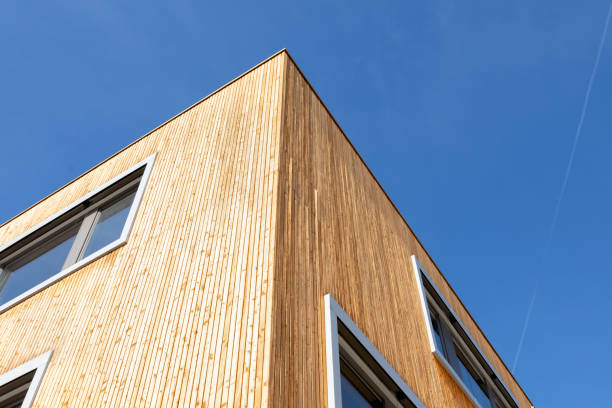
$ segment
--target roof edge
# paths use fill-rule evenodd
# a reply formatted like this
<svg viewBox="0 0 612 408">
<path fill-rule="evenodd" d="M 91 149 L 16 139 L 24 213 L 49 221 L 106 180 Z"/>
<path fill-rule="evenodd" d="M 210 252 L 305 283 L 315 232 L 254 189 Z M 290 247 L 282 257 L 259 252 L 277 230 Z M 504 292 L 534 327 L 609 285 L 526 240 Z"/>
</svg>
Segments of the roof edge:
<svg viewBox="0 0 612 408">
<path fill-rule="evenodd" d="M 0 228 L 5 226 L 55 194 L 67 187 L 82 177 L 110 160 L 181 115 L 189 111 L 222 90 L 250 73 L 271 60 L 284 53 L 288 56 L 289 61 L 294 65 L 311 90 L 325 109 L 359 159 L 363 164 L 388 200 L 425 252 L 434 266 L 439 270 L 441 276 L 481 333 L 493 351 L 497 356 L 515 382 L 529 401 L 533 404 L 519 382 L 514 376 L 485 334 L 455 291 L 418 237 L 374 174 L 357 150 L 320 96 L 316 91 L 304 73 L 286 48 L 283 48 L 272 55 L 202 98 L 178 113 L 163 122 L 110 156 L 92 167 L 23 210 L 11 218 L 0 224 Z"/>
<path fill-rule="evenodd" d="M 425 247 L 386 191 L 348 137 L 318 93 L 316 91 L 306 76 L 302 71 L 299 66 L 287 50 L 283 49 L 290 61 L 296 68 L 311 90 L 320 102 L 342 134 L 359 159 L 363 164 L 392 206 L 408 228 L 435 267 L 440 273 L 440 275 L 450 289 L 482 335 L 486 341 L 524 395 L 533 407 L 533 403 L 519 382 L 508 367 L 503 359 L 499 354 L 486 335 L 467 308 L 450 283 L 446 278 Z"/>
<path fill-rule="evenodd" d="M 0 228 L 1 228 L 16 219 L 44 201 L 76 181 L 82 177 L 110 160 L 162 127 L 178 117 L 187 112 L 222 90 L 250 73 L 271 60 L 284 53 L 286 53 L 292 61 L 294 60 L 290 57 L 286 48 L 283 48 L 272 55 L 215 90 L 181 111 L 130 143 L 102 161 L 85 171 L 75 178 L 66 183 L 12 217 L 1 223 Z"/>
</svg>

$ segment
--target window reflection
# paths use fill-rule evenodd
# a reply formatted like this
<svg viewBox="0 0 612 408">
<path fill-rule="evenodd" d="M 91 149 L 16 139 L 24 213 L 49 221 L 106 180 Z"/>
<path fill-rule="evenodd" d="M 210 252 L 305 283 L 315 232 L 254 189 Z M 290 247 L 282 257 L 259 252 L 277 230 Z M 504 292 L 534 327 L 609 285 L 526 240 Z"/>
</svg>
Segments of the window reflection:
<svg viewBox="0 0 612 408">
<path fill-rule="evenodd" d="M 364 395 L 362 395 L 356 387 L 342 374 L 341 380 L 342 406 L 348 408 L 367 408 L 374 407 L 374 405 L 370 404 Z"/>
<path fill-rule="evenodd" d="M 35 250 L 31 251 L 5 266 L 0 273 L 0 304 L 1 304 L 19 295 L 43 282 L 47 279 L 61 271 L 68 254 L 71 248 L 78 230 L 80 224 L 76 223 L 69 226 L 65 230 L 46 242 Z"/>
<path fill-rule="evenodd" d="M 17 408 L 21 407 L 29 390 L 35 373 L 35 371 L 32 371 L 0 386 L 0 408 Z"/>
<path fill-rule="evenodd" d="M 484 385 L 483 381 L 477 376 L 462 353 L 458 353 L 458 364 L 460 371 L 460 376 L 472 394 L 478 401 L 483 408 L 491 408 L 491 402 L 483 389 Z"/>
<path fill-rule="evenodd" d="M 135 195 L 135 190 L 120 200 L 110 204 L 110 205 L 101 209 L 99 214 L 91 236 L 82 257 L 82 259 L 102 248 L 120 237 L 129 213 L 131 205 Z"/>
</svg>

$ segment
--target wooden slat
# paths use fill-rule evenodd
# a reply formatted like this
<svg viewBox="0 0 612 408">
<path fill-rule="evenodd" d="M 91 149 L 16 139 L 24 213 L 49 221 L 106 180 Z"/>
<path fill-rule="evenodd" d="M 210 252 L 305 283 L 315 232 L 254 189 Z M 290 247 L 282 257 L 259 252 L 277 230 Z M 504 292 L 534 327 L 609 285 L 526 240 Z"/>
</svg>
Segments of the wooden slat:
<svg viewBox="0 0 612 408">
<path fill-rule="evenodd" d="M 435 359 L 430 350 L 410 257 L 414 253 L 427 270 L 488 358 L 523 407 L 530 407 L 531 403 L 515 381 L 401 216 L 355 151 L 294 63 L 290 59 L 286 76 L 286 100 L 281 131 L 279 195 L 273 316 L 273 344 L 270 398 L 273 406 L 326 406 L 326 396 L 323 296 L 330 292 L 394 368 L 428 407 L 472 407 L 471 403 L 453 380 Z"/>
<path fill-rule="evenodd" d="M 330 292 L 428 407 L 468 407 L 471 403 L 431 355 L 409 257 L 415 254 L 524 408 L 531 404 L 467 311 L 286 52 L 281 52 L 169 121 L 0 227 L 0 244 L 7 242 L 153 153 L 159 153 L 128 243 L 0 315 L 0 374 L 53 348 L 54 354 L 35 401 L 35 407 L 76 406 L 142 407 L 173 406 L 324 407 L 326 403 L 323 296 Z"/>
<path fill-rule="evenodd" d="M 35 407 L 76 406 L 113 406 L 120 407 L 249 405 L 258 408 L 267 400 L 270 336 L 265 336 L 271 314 L 268 299 L 272 294 L 276 209 L 280 108 L 286 58 L 279 54 L 130 146 L 0 227 L 0 244 L 8 241 L 156 151 L 158 155 L 128 243 L 0 315 L 0 374 L 50 349 L 55 351 L 36 398 Z"/>
</svg>

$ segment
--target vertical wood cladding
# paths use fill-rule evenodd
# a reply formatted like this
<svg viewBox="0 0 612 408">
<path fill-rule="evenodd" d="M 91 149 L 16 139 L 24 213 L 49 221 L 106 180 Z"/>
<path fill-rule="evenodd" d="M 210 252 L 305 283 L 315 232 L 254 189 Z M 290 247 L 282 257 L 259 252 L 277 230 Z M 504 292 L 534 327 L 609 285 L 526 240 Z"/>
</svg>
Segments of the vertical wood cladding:
<svg viewBox="0 0 612 408">
<path fill-rule="evenodd" d="M 282 85 L 286 60 L 278 55 L 149 134 L 1 227 L 0 246 L 155 152 L 159 152 L 128 243 L 0 315 L 0 374 L 53 348 L 54 354 L 35 400 L 35 407 L 238 406 L 266 406 L 270 341 L 271 288 L 274 257 L 279 128 Z"/>
<path fill-rule="evenodd" d="M 428 407 L 472 407 L 471 403 L 431 353 L 410 257 L 416 255 L 522 406 L 529 407 L 530 403 L 429 257 L 295 65 L 290 60 L 286 72 L 285 99 L 281 131 L 277 234 L 273 320 L 274 327 L 270 400 L 273 406 L 326 406 L 324 323 L 324 295 L 330 292 L 382 354 Z"/>
<path fill-rule="evenodd" d="M 470 407 L 469 401 L 431 354 L 409 256 L 416 255 L 523 407 L 530 404 L 451 289 L 285 51 L 281 52 L 158 128 L 0 227 L 0 246 L 157 151 L 157 158 L 128 242 L 0 315 L 0 374 L 48 351 L 55 350 L 35 401 L 34 407 L 147 407 L 174 406 L 325 407 L 326 399 L 323 295 L 330 293 L 428 407 Z"/>
</svg>

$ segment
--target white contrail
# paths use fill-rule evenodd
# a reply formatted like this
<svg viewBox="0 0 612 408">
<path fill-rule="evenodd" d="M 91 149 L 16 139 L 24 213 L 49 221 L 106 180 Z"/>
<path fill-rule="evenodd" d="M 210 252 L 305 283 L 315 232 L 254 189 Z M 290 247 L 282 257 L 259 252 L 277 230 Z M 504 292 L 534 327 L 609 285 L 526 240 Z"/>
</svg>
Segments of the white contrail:
<svg viewBox="0 0 612 408">
<path fill-rule="evenodd" d="M 579 121 L 576 131 L 569 159 L 561 189 L 556 205 L 550 230 L 549 231 L 549 240 L 551 239 L 555 228 L 560 209 L 560 206 L 565 192 L 572 166 L 577 145 L 581 133 L 586 112 L 593 84 L 599 65 L 602 52 L 604 46 L 610 20 L 612 13 L 612 2 L 611 4 L 606 19 L 603 32 L 600 41 L 596 58 L 588 84 Z"/>
<path fill-rule="evenodd" d="M 561 189 L 556 204 L 552 220 L 542 258 L 542 266 L 545 266 L 548 251 L 551 244 L 554 231 L 556 226 L 561 204 L 565 193 L 569 177 L 573 163 L 576 149 L 581 133 L 586 112 L 593 84 L 599 65 L 602 52 L 605 42 L 612 12 L 612 2 L 609 8 L 593 68 L 588 84 L 583 103 L 582 109 L 565 173 Z M 512 371 L 514 372 L 520 355 L 523 343 L 528 326 L 537 293 L 538 284 L 536 283 L 533 295 L 529 305 L 523 329 L 514 361 Z"/>
<path fill-rule="evenodd" d="M 537 285 L 536 285 L 528 308 L 526 317 L 521 335 L 518 347 L 517 353 L 514 360 L 512 367 L 511 372 L 514 373 L 522 347 L 530 319 L 531 313 L 533 309 L 533 305 L 534 305 L 537 294 Z"/>
</svg>

